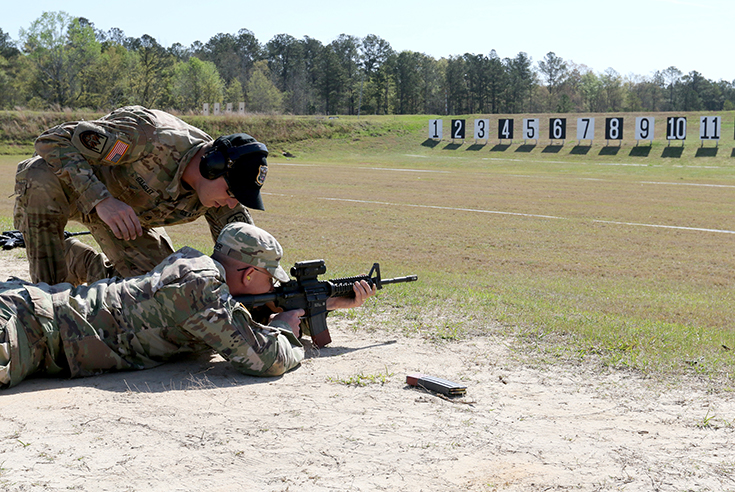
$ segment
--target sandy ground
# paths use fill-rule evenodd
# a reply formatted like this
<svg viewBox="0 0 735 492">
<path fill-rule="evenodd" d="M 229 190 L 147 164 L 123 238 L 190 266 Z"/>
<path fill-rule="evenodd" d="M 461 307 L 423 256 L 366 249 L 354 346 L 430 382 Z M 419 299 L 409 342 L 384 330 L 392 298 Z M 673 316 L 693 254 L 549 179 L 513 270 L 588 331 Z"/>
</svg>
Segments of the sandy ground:
<svg viewBox="0 0 735 492">
<path fill-rule="evenodd" d="M 633 373 L 609 370 L 593 363 L 545 365 L 510 339 L 496 336 L 443 344 L 376 331 L 364 336 L 356 332 L 345 318 L 331 324 L 333 343 L 319 352 L 312 348 L 301 367 L 280 378 L 259 379 L 240 375 L 220 358 L 202 355 L 148 370 L 72 380 L 32 379 L 0 394 L 0 490 L 169 491 L 538 491 L 577 490 L 674 491 L 735 491 L 735 396 L 716 384 L 690 377 L 670 382 L 647 379 Z M 466 396 L 450 400 L 406 385 L 406 374 L 420 372 L 460 382 L 468 387 Z M 0 277 L 26 276 L 25 263 L 4 252 L 0 254 Z"/>
</svg>

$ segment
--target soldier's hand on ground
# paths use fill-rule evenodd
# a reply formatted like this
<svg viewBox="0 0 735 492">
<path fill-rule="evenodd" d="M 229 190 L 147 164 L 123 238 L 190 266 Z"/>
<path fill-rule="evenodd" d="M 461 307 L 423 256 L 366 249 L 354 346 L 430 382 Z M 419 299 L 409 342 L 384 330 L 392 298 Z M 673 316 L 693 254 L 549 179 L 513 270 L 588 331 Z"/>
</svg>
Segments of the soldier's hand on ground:
<svg viewBox="0 0 735 492">
<path fill-rule="evenodd" d="M 373 284 L 372 289 L 366 280 L 362 280 L 353 284 L 353 290 L 355 294 L 355 298 L 339 297 L 332 297 L 327 300 L 326 306 L 327 310 L 344 309 L 355 308 L 360 306 L 370 297 L 376 293 L 376 288 Z"/>
<path fill-rule="evenodd" d="M 282 312 L 272 316 L 271 320 L 278 320 L 286 322 L 289 326 L 293 332 L 295 336 L 300 337 L 300 318 L 305 315 L 305 311 L 302 309 L 291 310 Z"/>
<path fill-rule="evenodd" d="M 96 211 L 101 220 L 107 224 L 113 233 L 118 239 L 131 240 L 135 239 L 143 234 L 142 227 L 139 220 L 132 207 L 123 202 L 112 197 L 108 197 L 96 205 Z"/>
</svg>

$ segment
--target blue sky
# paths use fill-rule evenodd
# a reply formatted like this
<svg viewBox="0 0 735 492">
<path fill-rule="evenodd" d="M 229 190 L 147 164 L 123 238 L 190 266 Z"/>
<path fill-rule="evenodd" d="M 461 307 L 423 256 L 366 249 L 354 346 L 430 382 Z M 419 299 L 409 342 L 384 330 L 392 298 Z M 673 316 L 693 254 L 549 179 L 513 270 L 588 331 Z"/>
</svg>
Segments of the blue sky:
<svg viewBox="0 0 735 492">
<path fill-rule="evenodd" d="M 735 66 L 729 57 L 735 43 L 732 22 L 735 17 L 735 3 L 731 0 L 524 0 L 520 2 L 490 0 L 454 2 L 449 1 L 375 0 L 368 2 L 281 0 L 270 1 L 188 0 L 129 0 L 115 3 L 72 0 L 37 0 L 26 2 L 1 0 L 0 28 L 17 41 L 20 28 L 26 28 L 45 11 L 64 11 L 74 16 L 86 17 L 102 30 L 118 27 L 128 36 L 137 37 L 148 34 L 167 47 L 177 42 L 187 47 L 197 40 L 205 42 L 218 33 L 236 34 L 242 28 L 249 29 L 263 45 L 277 34 L 288 34 L 300 39 L 307 35 L 327 44 L 343 33 L 359 37 L 374 34 L 386 39 L 396 51 L 412 50 L 438 58 L 467 53 L 488 54 L 493 48 L 501 58 L 513 57 L 523 50 L 537 63 L 549 50 L 568 61 L 587 66 L 599 74 L 611 67 L 622 75 L 650 76 L 653 72 L 675 66 L 684 73 L 695 70 L 711 80 L 735 81 Z"/>
</svg>

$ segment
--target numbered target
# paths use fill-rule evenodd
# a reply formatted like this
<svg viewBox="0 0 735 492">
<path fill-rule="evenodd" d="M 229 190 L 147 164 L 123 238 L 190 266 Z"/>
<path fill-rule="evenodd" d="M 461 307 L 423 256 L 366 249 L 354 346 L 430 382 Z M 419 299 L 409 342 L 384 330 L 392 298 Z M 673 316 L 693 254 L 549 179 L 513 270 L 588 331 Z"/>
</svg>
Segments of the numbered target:
<svg viewBox="0 0 735 492">
<path fill-rule="evenodd" d="M 489 131 L 490 119 L 476 119 L 474 124 L 475 140 L 485 140 L 489 139 Z"/>
<path fill-rule="evenodd" d="M 655 118 L 651 117 L 636 117 L 635 124 L 635 140 L 649 140 L 653 141 L 654 137 L 654 128 Z"/>
<path fill-rule="evenodd" d="M 605 140 L 623 140 L 623 118 L 606 118 L 605 125 Z"/>
<path fill-rule="evenodd" d="M 594 140 L 595 122 L 595 118 L 577 118 L 577 140 Z"/>
<path fill-rule="evenodd" d="M 442 123 L 442 119 L 429 119 L 429 134 L 428 138 L 433 139 L 437 139 L 441 140 L 443 134 Z"/>
<path fill-rule="evenodd" d="M 686 117 L 667 117 L 667 140 L 686 140 L 687 125 L 687 121 Z"/>
<path fill-rule="evenodd" d="M 551 118 L 549 121 L 549 139 L 554 140 L 566 140 L 566 118 Z"/>
<path fill-rule="evenodd" d="M 498 127 L 498 139 L 502 140 L 504 139 L 508 139 L 512 140 L 514 137 L 513 131 L 513 127 L 514 119 L 499 119 L 498 122 L 499 126 Z"/>
<path fill-rule="evenodd" d="M 717 116 L 701 116 L 700 119 L 700 140 L 720 140 L 721 121 L 721 117 Z"/>
<path fill-rule="evenodd" d="M 540 120 L 538 119 L 523 119 L 523 139 L 533 139 L 538 140 L 539 136 Z"/>
<path fill-rule="evenodd" d="M 451 120 L 451 139 L 465 139 L 465 120 L 461 120 Z"/>
</svg>

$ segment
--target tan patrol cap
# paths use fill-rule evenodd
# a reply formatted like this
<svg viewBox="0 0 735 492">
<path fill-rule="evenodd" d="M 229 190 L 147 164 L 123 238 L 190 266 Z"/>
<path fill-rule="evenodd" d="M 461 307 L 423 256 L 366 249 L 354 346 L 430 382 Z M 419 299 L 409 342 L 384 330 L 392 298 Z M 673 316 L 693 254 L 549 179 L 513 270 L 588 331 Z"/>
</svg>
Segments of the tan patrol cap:
<svg viewBox="0 0 735 492">
<path fill-rule="evenodd" d="M 235 222 L 227 225 L 222 229 L 214 246 L 214 250 L 243 263 L 264 269 L 281 282 L 286 282 L 290 280 L 289 276 L 279 263 L 283 254 L 282 247 L 270 233 L 254 225 L 241 222 Z"/>
</svg>

